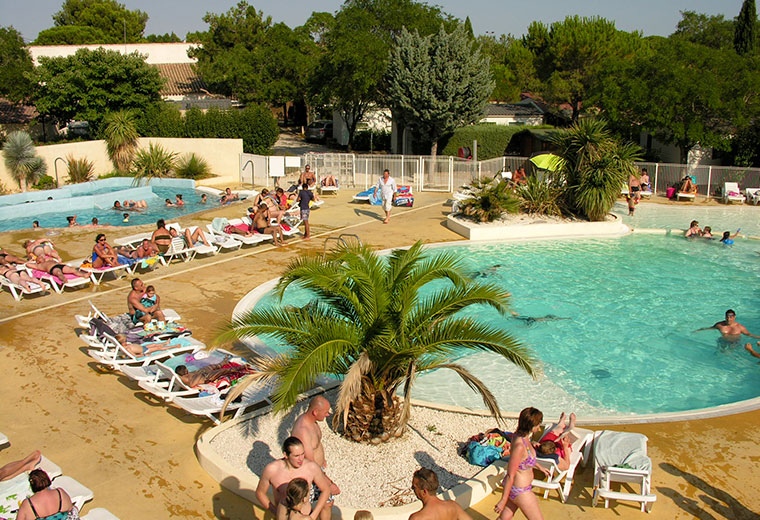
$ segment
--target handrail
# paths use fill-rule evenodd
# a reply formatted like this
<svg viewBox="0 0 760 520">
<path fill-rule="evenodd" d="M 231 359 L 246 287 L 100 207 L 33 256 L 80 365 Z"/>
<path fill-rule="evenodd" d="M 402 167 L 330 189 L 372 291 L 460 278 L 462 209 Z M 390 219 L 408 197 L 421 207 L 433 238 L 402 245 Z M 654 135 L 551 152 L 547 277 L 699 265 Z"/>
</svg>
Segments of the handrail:
<svg viewBox="0 0 760 520">
<path fill-rule="evenodd" d="M 359 245 L 363 245 L 362 244 L 361 240 L 358 235 L 351 233 L 342 233 L 337 237 L 330 236 L 326 238 L 324 243 L 323 254 L 323 259 L 326 258 L 327 248 L 328 242 L 333 240 L 346 247 L 348 247 L 348 245 L 344 238 L 345 237 L 353 237 L 357 241 Z"/>
</svg>

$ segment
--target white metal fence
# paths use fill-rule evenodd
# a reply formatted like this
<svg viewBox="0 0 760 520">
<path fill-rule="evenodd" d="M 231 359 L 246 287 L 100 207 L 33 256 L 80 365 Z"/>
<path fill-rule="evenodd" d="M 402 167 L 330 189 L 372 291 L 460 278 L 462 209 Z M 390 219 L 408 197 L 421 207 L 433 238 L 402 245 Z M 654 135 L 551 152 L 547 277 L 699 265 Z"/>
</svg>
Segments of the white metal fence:
<svg viewBox="0 0 760 520">
<path fill-rule="evenodd" d="M 452 192 L 475 179 L 491 178 L 500 171 L 514 171 L 520 167 L 526 167 L 527 157 L 508 156 L 480 161 L 473 161 L 456 157 L 440 156 L 352 154 L 344 153 L 308 153 L 302 156 L 265 156 L 250 154 L 240 154 L 240 183 L 264 186 L 285 185 L 296 182 L 305 165 L 309 164 L 319 179 L 332 174 L 339 182 L 340 186 L 366 190 L 374 185 L 386 168 L 400 185 L 411 185 L 415 191 L 429 191 Z M 665 195 L 668 187 L 677 186 L 686 174 L 695 177 L 699 195 L 715 197 L 721 196 L 726 182 L 738 182 L 741 188 L 760 188 L 760 168 L 705 166 L 690 167 L 684 164 L 650 163 L 637 163 L 640 169 L 647 168 L 654 193 Z"/>
</svg>

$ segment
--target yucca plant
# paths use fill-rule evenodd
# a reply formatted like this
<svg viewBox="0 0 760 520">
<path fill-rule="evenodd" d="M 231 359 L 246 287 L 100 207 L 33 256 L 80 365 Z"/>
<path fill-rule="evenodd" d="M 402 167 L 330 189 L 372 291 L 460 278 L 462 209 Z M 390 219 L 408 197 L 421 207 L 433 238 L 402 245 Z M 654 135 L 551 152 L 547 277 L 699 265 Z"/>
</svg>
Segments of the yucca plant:
<svg viewBox="0 0 760 520">
<path fill-rule="evenodd" d="M 525 183 L 516 185 L 515 193 L 520 200 L 520 204 L 522 211 L 529 213 L 548 215 L 561 215 L 562 211 L 560 201 L 562 194 L 561 188 L 537 178 L 538 177 L 528 177 Z"/>
<path fill-rule="evenodd" d="M 297 401 L 300 393 L 312 387 L 322 374 L 342 378 L 333 424 L 345 436 L 356 441 L 383 441 L 402 434 L 409 417 L 411 389 L 418 374 L 441 368 L 452 369 L 474 390 L 481 395 L 487 407 L 499 421 L 500 409 L 493 395 L 478 378 L 453 360 L 463 350 L 493 352 L 534 375 L 533 360 L 530 352 L 505 331 L 461 314 L 463 310 L 479 304 L 491 307 L 507 316 L 508 293 L 504 287 L 474 281 L 467 276 L 460 255 L 452 252 L 426 252 L 419 241 L 411 247 L 382 257 L 366 246 L 352 245 L 336 248 L 325 257 L 300 257 L 290 263 L 274 291 L 281 301 L 287 288 L 294 285 L 308 289 L 314 297 L 305 307 L 255 308 L 226 325 L 218 339 L 223 342 L 265 334 L 290 345 L 291 349 L 275 357 L 262 357 L 255 360 L 256 372 L 232 388 L 224 405 L 235 399 L 251 384 L 276 382 L 273 400 L 275 411 L 290 409 Z M 446 281 L 446 286 L 424 296 L 422 289 L 430 283 Z"/>
<path fill-rule="evenodd" d="M 636 172 L 634 161 L 640 159 L 639 148 L 632 144 L 622 144 L 610 134 L 604 121 L 590 118 L 580 120 L 567 130 L 552 135 L 550 139 L 557 148 L 556 154 L 565 160 L 553 177 L 553 185 L 565 187 L 565 202 L 572 211 L 594 221 L 603 220 L 611 209 L 629 175 Z"/>
<path fill-rule="evenodd" d="M 19 185 L 22 191 L 27 191 L 27 186 L 34 184 L 47 172 L 47 165 L 43 159 L 36 155 L 36 150 L 30 135 L 26 132 L 20 131 L 14 131 L 7 135 L 3 148 L 3 154 L 6 167 L 13 178 Z"/>
<path fill-rule="evenodd" d="M 472 197 L 461 202 L 461 212 L 466 216 L 470 216 L 477 222 L 491 222 L 500 218 L 506 213 L 511 214 L 519 212 L 520 208 L 520 201 L 513 193 L 506 181 L 497 182 L 493 181 L 487 181 L 483 182 L 475 181 L 473 183 L 474 193 Z"/>
<path fill-rule="evenodd" d="M 175 168 L 176 175 L 181 178 L 196 179 L 201 179 L 210 176 L 210 168 L 206 160 L 198 156 L 194 153 L 190 153 L 180 158 L 177 162 Z"/>
<path fill-rule="evenodd" d="M 70 184 L 88 182 L 92 180 L 94 176 L 94 163 L 84 158 L 78 159 L 72 155 L 68 155 L 66 159 L 68 167 L 68 178 L 67 183 Z"/>
<path fill-rule="evenodd" d="M 139 135 L 137 129 L 136 118 L 133 112 L 126 110 L 121 110 L 107 114 L 104 119 L 104 135 L 106 143 L 108 155 L 115 167 L 119 172 L 126 173 L 130 171 L 131 163 L 135 155 L 137 148 Z"/>
<path fill-rule="evenodd" d="M 132 169 L 135 179 L 133 183 L 148 182 L 153 178 L 161 178 L 169 176 L 174 171 L 175 163 L 176 153 L 167 151 L 160 145 L 150 142 L 147 150 L 143 149 L 138 150 L 132 164 Z"/>
</svg>

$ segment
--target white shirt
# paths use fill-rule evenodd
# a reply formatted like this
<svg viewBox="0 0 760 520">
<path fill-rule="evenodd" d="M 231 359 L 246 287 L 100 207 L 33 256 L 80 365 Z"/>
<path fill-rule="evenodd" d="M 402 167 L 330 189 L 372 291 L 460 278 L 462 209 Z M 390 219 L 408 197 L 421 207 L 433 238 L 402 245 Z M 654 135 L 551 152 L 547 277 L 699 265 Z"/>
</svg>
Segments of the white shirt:
<svg viewBox="0 0 760 520">
<path fill-rule="evenodd" d="M 381 197 L 384 201 L 392 198 L 394 193 L 397 191 L 397 186 L 395 181 L 390 175 L 386 183 L 381 176 L 376 187 L 376 191 L 378 188 L 381 192 Z"/>
</svg>

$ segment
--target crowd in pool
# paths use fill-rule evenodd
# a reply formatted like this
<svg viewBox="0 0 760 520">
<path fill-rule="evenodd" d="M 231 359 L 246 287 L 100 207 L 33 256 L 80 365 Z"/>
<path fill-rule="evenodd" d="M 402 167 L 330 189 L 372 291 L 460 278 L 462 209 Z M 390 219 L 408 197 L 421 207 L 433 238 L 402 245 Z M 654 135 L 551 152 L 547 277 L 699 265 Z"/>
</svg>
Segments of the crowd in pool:
<svg viewBox="0 0 760 520">
<path fill-rule="evenodd" d="M 701 229 L 698 221 L 693 220 L 684 234 L 685 238 L 693 239 L 700 238 L 710 240 L 714 240 L 715 238 L 712 233 L 711 226 L 705 226 L 704 229 Z M 734 245 L 734 238 L 736 238 L 741 230 L 739 227 L 732 235 L 730 231 L 723 231 L 721 239 L 720 237 L 719 242 L 725 245 Z"/>
</svg>

